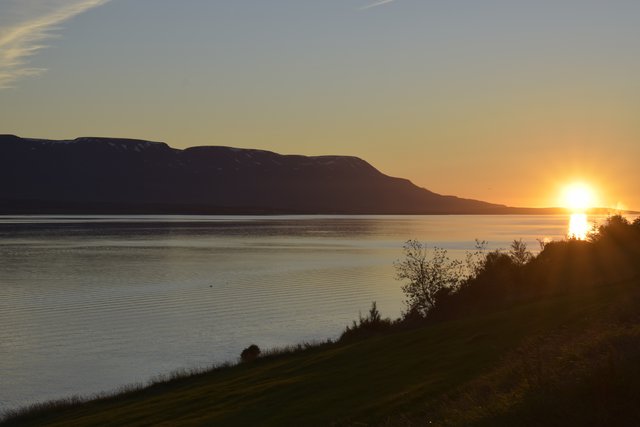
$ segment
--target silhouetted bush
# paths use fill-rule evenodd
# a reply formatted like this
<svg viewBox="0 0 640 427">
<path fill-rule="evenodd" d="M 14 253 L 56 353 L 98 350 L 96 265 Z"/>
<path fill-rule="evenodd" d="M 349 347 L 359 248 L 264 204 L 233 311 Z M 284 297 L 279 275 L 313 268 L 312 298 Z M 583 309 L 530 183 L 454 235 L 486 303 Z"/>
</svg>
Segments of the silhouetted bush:
<svg viewBox="0 0 640 427">
<path fill-rule="evenodd" d="M 517 265 L 521 266 L 526 264 L 531 261 L 534 257 L 532 253 L 528 250 L 525 242 L 521 239 L 517 239 L 512 242 L 509 252 L 509 256 L 513 262 Z"/>
<path fill-rule="evenodd" d="M 486 251 L 486 242 L 476 241 L 476 250 L 467 254 L 466 264 L 448 259 L 446 251 L 437 248 L 428 253 L 426 245 L 412 239 L 403 246 L 404 258 L 394 263 L 397 279 L 409 281 L 401 286 L 406 298 L 406 310 L 396 322 L 388 319 L 381 321 L 374 302 L 368 317 L 361 317 L 343 332 L 341 340 L 377 334 L 388 329 L 397 330 L 421 325 L 426 322 L 443 320 L 466 315 L 479 311 L 499 309 L 516 303 L 558 293 L 571 292 L 587 287 L 627 280 L 640 275 L 640 218 L 631 223 L 621 216 L 612 216 L 594 230 L 587 240 L 570 239 L 541 243 L 539 255 L 532 254 L 521 239 L 514 240 L 507 251 L 502 250 Z"/>
<path fill-rule="evenodd" d="M 257 345 L 253 344 L 248 347 L 244 349 L 241 353 L 240 357 L 242 362 L 250 362 L 256 359 L 257 359 L 261 352 L 260 348 Z"/>
<path fill-rule="evenodd" d="M 388 318 L 383 319 L 377 308 L 377 304 L 374 300 L 366 317 L 359 316 L 358 322 L 354 321 L 352 325 L 346 327 L 344 332 L 341 335 L 339 340 L 342 341 L 365 337 L 377 334 L 385 330 L 388 330 L 394 323 Z"/>
<path fill-rule="evenodd" d="M 394 263 L 397 280 L 405 280 L 409 282 L 402 285 L 402 290 L 405 294 L 408 311 L 425 316 L 436 304 L 438 297 L 458 288 L 464 279 L 464 273 L 463 264 L 457 260 L 451 260 L 447 255 L 447 250 L 435 247 L 430 255 L 426 245 L 416 240 L 409 240 L 403 246 L 404 257 Z"/>
<path fill-rule="evenodd" d="M 566 292 L 590 286 L 630 279 L 640 274 L 640 218 L 631 223 L 621 216 L 612 216 L 604 223 L 597 227 L 588 240 L 569 239 L 562 241 L 548 242 L 541 246 L 541 252 L 536 256 L 530 253 L 522 240 L 515 240 L 508 252 L 494 251 L 487 254 L 482 262 L 456 292 L 451 292 L 439 298 L 427 317 L 433 319 L 454 317 L 470 311 L 495 308 L 512 304 L 517 301 L 560 292 Z"/>
</svg>

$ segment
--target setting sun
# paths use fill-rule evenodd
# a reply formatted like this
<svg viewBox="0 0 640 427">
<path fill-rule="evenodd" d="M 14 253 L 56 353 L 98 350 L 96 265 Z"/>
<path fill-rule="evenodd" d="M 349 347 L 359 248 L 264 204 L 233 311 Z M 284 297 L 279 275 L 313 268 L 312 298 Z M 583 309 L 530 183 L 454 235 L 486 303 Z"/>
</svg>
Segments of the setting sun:
<svg viewBox="0 0 640 427">
<path fill-rule="evenodd" d="M 589 185 L 582 183 L 574 183 L 565 187 L 562 193 L 562 200 L 563 206 L 573 211 L 582 211 L 593 207 L 595 202 L 595 197 L 593 189 Z"/>
</svg>

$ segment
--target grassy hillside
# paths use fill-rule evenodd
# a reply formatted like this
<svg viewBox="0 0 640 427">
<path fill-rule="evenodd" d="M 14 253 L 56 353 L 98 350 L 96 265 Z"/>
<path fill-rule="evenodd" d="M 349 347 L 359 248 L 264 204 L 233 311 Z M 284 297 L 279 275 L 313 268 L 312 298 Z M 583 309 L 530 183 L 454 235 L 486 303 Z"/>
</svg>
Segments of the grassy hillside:
<svg viewBox="0 0 640 427">
<path fill-rule="evenodd" d="M 46 404 L 5 419 L 6 426 L 87 426 L 316 425 L 360 426 L 367 425 L 407 426 L 438 425 L 464 426 L 527 425 L 609 425 L 640 426 L 640 219 L 631 225 L 619 218 L 609 222 L 591 242 L 569 241 L 550 244 L 535 258 L 525 262 L 501 252 L 487 257 L 481 269 L 456 292 L 446 292 L 429 316 L 421 321 L 389 324 L 380 332 L 359 329 L 347 339 L 290 353 L 269 355 L 251 362 L 164 382 L 143 389 L 91 401 Z"/>
<path fill-rule="evenodd" d="M 290 355 L 267 357 L 254 362 L 153 386 L 147 389 L 87 403 L 32 412 L 29 416 L 6 421 L 6 425 L 96 426 L 125 425 L 340 425 L 422 425 L 428 420 L 438 425 L 483 425 L 546 424 L 565 425 L 570 422 L 591 424 L 598 420 L 630 425 L 640 423 L 640 411 L 635 403 L 640 402 L 640 315 L 637 309 L 640 298 L 640 281 L 634 280 L 546 298 L 487 314 L 470 316 L 343 345 L 331 344 Z"/>
</svg>

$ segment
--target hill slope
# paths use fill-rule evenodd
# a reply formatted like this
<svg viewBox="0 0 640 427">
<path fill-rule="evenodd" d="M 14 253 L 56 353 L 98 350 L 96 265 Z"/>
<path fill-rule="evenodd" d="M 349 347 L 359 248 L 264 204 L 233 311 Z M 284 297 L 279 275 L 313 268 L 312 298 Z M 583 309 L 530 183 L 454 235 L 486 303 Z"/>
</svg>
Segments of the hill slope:
<svg viewBox="0 0 640 427">
<path fill-rule="evenodd" d="M 636 405 L 640 392 L 640 369 L 636 363 L 640 354 L 640 317 L 636 308 L 640 299 L 640 280 L 632 280 L 604 286 L 589 287 L 580 292 L 551 296 L 490 313 L 478 314 L 346 344 L 329 344 L 293 354 L 267 357 L 254 362 L 156 385 L 146 389 L 83 404 L 47 409 L 10 421 L 6 425 L 68 426 L 217 425 L 424 425 L 429 421 L 436 425 L 637 425 L 640 420 L 640 410 Z"/>
<path fill-rule="evenodd" d="M 11 135 L 0 135 L 0 212 L 10 213 L 29 212 L 173 213 L 288 213 L 455 214 L 500 212 L 505 206 L 437 194 L 414 185 L 408 180 L 386 176 L 364 161 L 356 157 L 336 156 L 309 157 L 293 155 L 282 155 L 267 151 L 218 147 L 194 147 L 183 150 L 174 149 L 163 143 L 126 139 L 88 138 L 60 141 L 21 138 Z"/>
</svg>

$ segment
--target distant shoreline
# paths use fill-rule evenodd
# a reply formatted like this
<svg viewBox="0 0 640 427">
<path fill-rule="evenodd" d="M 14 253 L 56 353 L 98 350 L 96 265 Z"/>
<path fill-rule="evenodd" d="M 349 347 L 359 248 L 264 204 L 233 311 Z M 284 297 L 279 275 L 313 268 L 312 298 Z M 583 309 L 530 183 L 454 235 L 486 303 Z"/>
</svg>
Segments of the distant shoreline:
<svg viewBox="0 0 640 427">
<path fill-rule="evenodd" d="M 381 211 L 339 209 L 329 210 L 303 210 L 281 209 L 265 207 L 230 207 L 191 205 L 159 204 L 135 204 L 78 202 L 74 201 L 66 202 L 30 200 L 0 200 L 0 215 L 95 215 L 253 215 L 262 216 L 285 215 L 570 215 L 571 211 L 565 208 L 552 207 L 548 208 L 506 207 L 483 209 L 474 209 L 467 212 L 437 211 L 423 211 L 419 210 L 411 211 L 390 209 Z M 619 213 L 628 214 L 640 214 L 640 212 L 629 210 L 622 211 L 606 208 L 593 208 L 584 213 L 595 215 L 611 215 Z"/>
</svg>

